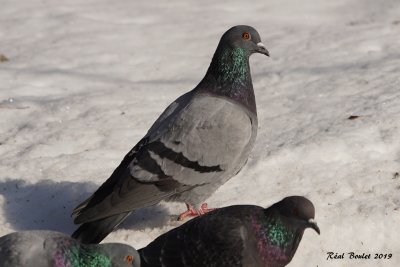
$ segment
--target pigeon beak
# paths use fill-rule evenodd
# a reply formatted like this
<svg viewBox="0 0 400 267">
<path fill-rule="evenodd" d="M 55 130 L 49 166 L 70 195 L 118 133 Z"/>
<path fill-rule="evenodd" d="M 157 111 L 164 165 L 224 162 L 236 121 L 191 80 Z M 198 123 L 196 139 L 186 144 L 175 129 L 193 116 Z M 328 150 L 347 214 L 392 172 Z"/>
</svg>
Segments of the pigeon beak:
<svg viewBox="0 0 400 267">
<path fill-rule="evenodd" d="M 308 222 L 307 227 L 309 227 L 313 229 L 320 235 L 320 230 L 315 220 L 313 219 L 309 219 Z"/>
<path fill-rule="evenodd" d="M 260 43 L 257 43 L 256 52 L 259 53 L 263 54 L 269 57 L 270 56 L 269 52 L 266 48 L 264 44 L 262 42 L 258 42 Z"/>
</svg>

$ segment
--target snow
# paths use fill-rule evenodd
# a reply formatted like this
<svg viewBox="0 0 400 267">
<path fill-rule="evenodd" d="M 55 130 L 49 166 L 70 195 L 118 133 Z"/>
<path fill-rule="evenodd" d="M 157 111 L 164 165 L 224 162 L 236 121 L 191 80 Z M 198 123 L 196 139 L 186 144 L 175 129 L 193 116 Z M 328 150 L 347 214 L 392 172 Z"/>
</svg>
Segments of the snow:
<svg viewBox="0 0 400 267">
<path fill-rule="evenodd" d="M 20 229 L 52 229 L 70 234 L 76 229 L 70 216 L 72 209 L 104 182 L 129 150 L 135 145 L 166 106 L 178 96 L 194 87 L 204 75 L 222 33 L 234 24 L 254 25 L 271 54 L 271 59 L 256 54 L 251 58 L 252 76 L 258 105 L 259 129 L 256 145 L 245 168 L 215 193 L 207 202 L 214 207 L 236 204 L 254 204 L 268 206 L 288 195 L 303 195 L 311 199 L 316 207 L 316 218 L 321 229 L 321 236 L 308 229 L 290 266 L 400 266 L 400 242 L 398 232 L 400 217 L 400 78 L 400 2 L 396 0 L 347 0 L 329 1 L 295 0 L 219 1 L 140 1 L 74 0 L 62 2 L 47 0 L 2 0 L 0 7 L 0 51 L 9 61 L 0 61 L 0 236 Z M 138 249 L 162 233 L 181 224 L 174 219 L 185 207 L 181 204 L 163 203 L 135 213 L 104 241 L 129 243 Z M 393 253 L 392 259 L 349 260 L 326 260 L 328 251 L 340 253 Z"/>
</svg>

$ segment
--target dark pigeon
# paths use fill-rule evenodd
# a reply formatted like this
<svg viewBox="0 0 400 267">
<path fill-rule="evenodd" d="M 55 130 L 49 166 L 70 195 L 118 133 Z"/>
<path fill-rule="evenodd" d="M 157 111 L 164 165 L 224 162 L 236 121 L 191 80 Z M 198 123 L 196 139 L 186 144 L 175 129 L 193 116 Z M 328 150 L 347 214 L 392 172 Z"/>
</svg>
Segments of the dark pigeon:
<svg viewBox="0 0 400 267">
<path fill-rule="evenodd" d="M 58 232 L 46 231 L 23 231 L 9 234 L 0 238 L 0 266 L 5 267 L 25 267 L 29 266 L 42 267 L 101 267 L 140 267 L 140 257 L 136 250 L 130 246 L 124 244 L 112 243 L 97 245 L 89 245 L 81 244 L 74 239 Z"/>
<path fill-rule="evenodd" d="M 241 25 L 231 28 L 222 36 L 206 75 L 196 88 L 175 100 L 161 115 L 152 126 L 144 137 L 126 156 L 111 176 L 96 192 L 73 211 L 74 223 L 82 225 L 73 233 L 73 237 L 84 243 L 98 243 L 105 237 L 134 210 L 156 204 L 162 200 L 171 201 L 180 201 L 186 203 L 188 210 L 180 215 L 179 220 L 189 216 L 200 215 L 210 211 L 206 203 L 200 204 L 230 178 L 238 173 L 246 162 L 255 142 L 257 127 L 256 105 L 249 65 L 249 56 L 254 53 L 269 54 L 263 44 L 257 31 L 253 27 Z"/>
<path fill-rule="evenodd" d="M 315 210 L 313 205 L 308 199 L 298 196 L 288 197 L 266 209 L 258 206 L 248 205 L 238 205 L 221 208 L 191 220 L 184 224 L 162 235 L 145 247 L 138 250 L 141 257 L 141 267 L 210 267 L 214 266 L 223 267 L 280 267 L 285 266 L 292 260 L 306 228 L 313 228 L 319 235 L 320 231 L 314 219 Z"/>
</svg>

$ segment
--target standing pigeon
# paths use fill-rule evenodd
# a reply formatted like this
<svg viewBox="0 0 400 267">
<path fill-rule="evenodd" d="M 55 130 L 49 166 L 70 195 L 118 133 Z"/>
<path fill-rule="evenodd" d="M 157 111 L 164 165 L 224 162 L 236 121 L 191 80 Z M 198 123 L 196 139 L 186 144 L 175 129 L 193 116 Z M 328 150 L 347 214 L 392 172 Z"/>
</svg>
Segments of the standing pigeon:
<svg viewBox="0 0 400 267">
<path fill-rule="evenodd" d="M 165 110 L 135 147 L 129 152 L 111 176 L 96 192 L 73 211 L 74 223 L 82 225 L 71 235 L 84 243 L 98 243 L 105 237 L 134 210 L 156 204 L 162 200 L 169 200 L 185 202 L 188 210 L 180 215 L 181 220 L 188 216 L 200 215 L 210 211 L 206 203 L 200 204 L 206 199 L 220 186 L 233 176 L 237 174 L 246 162 L 255 142 L 257 127 L 256 105 L 249 65 L 249 56 L 254 53 L 269 54 L 262 42 L 258 33 L 253 27 L 240 25 L 231 28 L 222 36 L 209 68 L 203 80 L 191 91 L 178 98 Z"/>
<path fill-rule="evenodd" d="M 203 216 L 198 217 L 160 236 L 144 248 L 138 250 L 141 257 L 141 267 L 211 267 L 215 266 L 222 267 L 282 267 L 287 265 L 293 257 L 306 228 L 313 228 L 319 235 L 320 231 L 314 219 L 315 210 L 313 205 L 308 199 L 298 196 L 288 197 L 266 209 L 258 206 L 248 205 L 237 205 L 218 209 Z"/>
<path fill-rule="evenodd" d="M 11 233 L 0 238 L 0 266 L 5 267 L 25 267 L 29 266 L 42 267 L 124 267 L 140 267 L 140 257 L 136 250 L 130 246 L 124 244 L 112 243 L 97 245 L 89 245 L 81 244 L 77 241 L 65 235 L 58 232 L 46 231 L 41 231 L 26 231 Z"/>
</svg>

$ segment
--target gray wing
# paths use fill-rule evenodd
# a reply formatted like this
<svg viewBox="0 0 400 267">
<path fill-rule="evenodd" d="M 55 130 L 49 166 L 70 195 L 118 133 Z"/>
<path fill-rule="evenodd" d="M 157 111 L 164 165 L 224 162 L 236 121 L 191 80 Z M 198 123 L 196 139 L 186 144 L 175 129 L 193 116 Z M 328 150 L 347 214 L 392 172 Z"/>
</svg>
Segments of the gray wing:
<svg viewBox="0 0 400 267">
<path fill-rule="evenodd" d="M 245 111 L 226 99 L 201 95 L 197 95 L 192 91 L 179 98 L 167 108 L 157 121 L 152 126 L 145 137 L 131 150 L 111 176 L 91 197 L 74 210 L 75 223 L 88 222 L 155 204 L 168 197 L 214 181 L 218 177 L 222 177 L 228 173 L 233 172 L 238 161 L 243 161 L 242 153 L 252 139 L 253 130 L 251 120 Z"/>
<path fill-rule="evenodd" d="M 1 266 L 9 267 L 13 266 L 17 266 L 18 267 L 23 266 L 24 261 L 20 257 L 18 252 L 15 247 L 18 240 L 16 238 L 15 234 L 9 234 L 0 238 L 0 261 L 2 265 Z"/>
<path fill-rule="evenodd" d="M 51 239 L 55 237 L 63 238 L 67 237 L 60 233 L 49 231 L 23 231 L 9 234 L 0 238 L 0 266 L 5 267 L 14 267 L 37 266 L 50 266 L 53 261 L 51 256 L 53 251 L 45 249 L 45 244 L 47 239 Z"/>
<path fill-rule="evenodd" d="M 224 176 L 232 175 L 243 165 L 254 142 L 256 121 L 247 110 L 235 103 L 225 98 L 206 95 L 197 95 L 195 99 L 182 110 L 167 130 L 156 137 L 153 142 L 158 142 L 157 146 L 150 150 L 151 156 L 167 176 L 171 176 L 179 182 L 189 185 L 199 185 L 213 183 Z M 132 169 L 133 174 L 137 169 L 135 165 Z"/>
</svg>

